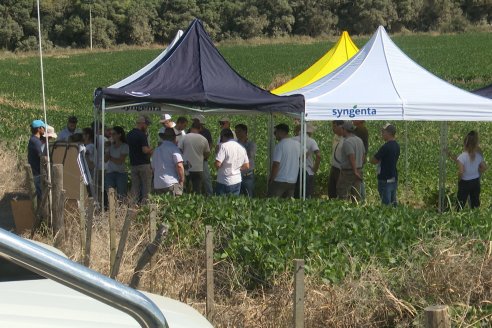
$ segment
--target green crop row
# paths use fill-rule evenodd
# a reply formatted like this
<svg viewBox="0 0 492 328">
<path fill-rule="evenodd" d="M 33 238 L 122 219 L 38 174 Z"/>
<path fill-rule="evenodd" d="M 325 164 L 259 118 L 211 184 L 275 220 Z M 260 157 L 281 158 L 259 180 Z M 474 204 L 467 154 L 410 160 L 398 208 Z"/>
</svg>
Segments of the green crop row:
<svg viewBox="0 0 492 328">
<path fill-rule="evenodd" d="M 356 206 L 338 201 L 310 200 L 303 202 L 296 200 L 260 199 L 249 199 L 241 197 L 208 197 L 187 195 L 177 198 L 162 196 L 153 198 L 159 207 L 159 218 L 171 226 L 167 242 L 178 244 L 182 247 L 203 247 L 204 225 L 211 225 L 215 231 L 215 257 L 217 261 L 224 260 L 241 269 L 241 283 L 247 286 L 253 286 L 259 282 L 267 283 L 274 276 L 287 270 L 293 258 L 305 258 L 308 271 L 332 282 L 340 281 L 348 272 L 356 272 L 366 263 L 375 258 L 381 265 L 389 268 L 397 266 L 403 262 L 416 244 L 437 237 L 449 237 L 462 236 L 484 240 L 491 240 L 492 227 L 491 210 L 454 212 L 444 214 L 405 207 Z"/>
</svg>

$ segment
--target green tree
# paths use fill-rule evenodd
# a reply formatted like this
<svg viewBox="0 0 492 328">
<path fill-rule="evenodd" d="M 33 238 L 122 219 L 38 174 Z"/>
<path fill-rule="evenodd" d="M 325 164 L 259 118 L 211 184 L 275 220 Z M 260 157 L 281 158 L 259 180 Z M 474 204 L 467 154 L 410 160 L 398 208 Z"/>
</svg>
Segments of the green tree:
<svg viewBox="0 0 492 328">
<path fill-rule="evenodd" d="M 130 7 L 127 14 L 127 19 L 128 37 L 130 44 L 142 45 L 146 45 L 150 44 L 154 41 L 154 37 L 151 25 L 150 19 L 153 15 L 155 17 L 157 14 L 154 8 L 148 7 L 141 3 L 139 4 L 135 4 L 135 6 Z"/>
<path fill-rule="evenodd" d="M 195 0 L 163 0 L 157 11 L 158 19 L 155 26 L 156 40 L 165 43 L 169 42 L 175 35 L 179 29 L 185 29 L 190 23 L 200 12 L 200 10 Z"/>
<path fill-rule="evenodd" d="M 100 47 L 106 48 L 115 45 L 116 43 L 117 28 L 115 23 L 108 19 L 103 17 L 94 17 L 93 20 L 93 44 Z"/>
<path fill-rule="evenodd" d="M 293 26 L 292 34 L 308 35 L 314 37 L 324 34 L 328 34 L 335 28 L 339 18 L 335 15 L 336 1 L 330 0 L 324 0 L 320 1 L 312 0 L 297 0 L 299 1 L 294 1 L 292 5 L 295 22 Z"/>
</svg>

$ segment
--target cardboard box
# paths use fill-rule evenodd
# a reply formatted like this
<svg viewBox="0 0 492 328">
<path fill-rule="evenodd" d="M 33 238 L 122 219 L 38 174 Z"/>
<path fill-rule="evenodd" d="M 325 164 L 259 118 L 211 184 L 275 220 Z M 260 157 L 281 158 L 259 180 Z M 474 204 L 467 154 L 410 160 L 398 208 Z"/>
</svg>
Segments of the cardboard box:
<svg viewBox="0 0 492 328">
<path fill-rule="evenodd" d="M 15 225 L 15 230 L 17 234 L 21 234 L 27 231 L 31 230 L 34 224 L 34 214 L 32 210 L 32 202 L 29 200 L 17 200 L 13 199 L 15 200 L 11 200 L 11 207 Z"/>
</svg>

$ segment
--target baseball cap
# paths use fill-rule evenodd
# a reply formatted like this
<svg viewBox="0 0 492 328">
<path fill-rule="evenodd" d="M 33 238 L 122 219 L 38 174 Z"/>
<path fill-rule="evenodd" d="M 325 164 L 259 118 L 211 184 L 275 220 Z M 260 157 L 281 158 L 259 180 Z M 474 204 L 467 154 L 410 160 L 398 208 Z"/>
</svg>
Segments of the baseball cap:
<svg viewBox="0 0 492 328">
<path fill-rule="evenodd" d="M 136 123 L 144 123 L 148 125 L 151 125 L 152 123 L 150 119 L 147 115 L 140 115 L 137 119 Z"/>
<path fill-rule="evenodd" d="M 33 120 L 31 124 L 32 129 L 33 128 L 37 128 L 42 127 L 46 128 L 46 124 L 41 120 Z"/>
<path fill-rule="evenodd" d="M 230 119 L 227 117 L 223 117 L 219 120 L 219 124 L 221 122 L 230 122 Z"/>
<path fill-rule="evenodd" d="M 342 128 L 346 130 L 346 131 L 353 132 L 355 129 L 355 127 L 351 121 L 345 121 L 342 126 Z"/>
<path fill-rule="evenodd" d="M 55 131 L 54 127 L 49 125 L 47 125 L 46 128 L 46 132 L 45 136 L 49 138 L 57 138 L 57 133 Z"/>
<path fill-rule="evenodd" d="M 199 123 L 204 124 L 205 124 L 205 119 L 204 115 L 198 114 L 199 115 L 194 115 L 192 118 L 192 120 L 197 120 Z"/>
<path fill-rule="evenodd" d="M 167 121 L 171 120 L 172 116 L 171 118 L 171 115 L 167 114 L 162 114 L 161 116 L 160 123 L 163 123 Z"/>
<path fill-rule="evenodd" d="M 397 134 L 396 133 L 396 127 L 393 125 L 389 123 L 386 123 L 382 128 L 382 130 L 384 130 L 393 135 Z"/>
</svg>

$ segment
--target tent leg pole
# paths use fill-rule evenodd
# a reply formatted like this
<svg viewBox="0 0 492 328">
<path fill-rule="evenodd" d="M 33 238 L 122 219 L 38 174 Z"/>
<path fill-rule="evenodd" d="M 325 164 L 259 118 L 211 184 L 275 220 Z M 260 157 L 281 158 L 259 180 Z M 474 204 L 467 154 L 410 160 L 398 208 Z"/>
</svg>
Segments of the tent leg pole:
<svg viewBox="0 0 492 328">
<path fill-rule="evenodd" d="M 267 150 L 268 148 L 267 165 L 267 174 L 268 172 L 267 181 L 267 190 L 268 188 L 268 180 L 271 174 L 272 159 L 273 145 L 274 142 L 273 137 L 273 113 L 269 113 L 271 114 L 268 117 L 268 145 Z"/>
<path fill-rule="evenodd" d="M 105 127 L 105 100 L 103 97 L 102 102 L 102 115 L 101 136 L 102 143 L 101 160 L 101 182 L 100 186 L 101 190 L 100 192 L 101 198 L 101 209 L 102 217 L 104 217 L 104 205 L 105 207 L 104 200 L 104 181 L 105 169 L 104 171 L 105 165 L 104 159 L 105 151 L 104 131 Z"/>
<path fill-rule="evenodd" d="M 439 165 L 439 202 L 438 207 L 439 213 L 443 212 L 445 208 L 446 194 L 445 196 L 446 174 L 446 156 L 448 128 L 448 122 L 441 122 L 440 133 L 440 142 Z"/>
<path fill-rule="evenodd" d="M 409 193 L 409 186 L 410 182 L 409 173 L 409 166 L 408 162 L 409 154 L 409 150 L 408 131 L 408 123 L 406 120 L 404 123 L 404 130 L 405 154 L 405 192 L 408 197 Z"/>
</svg>

